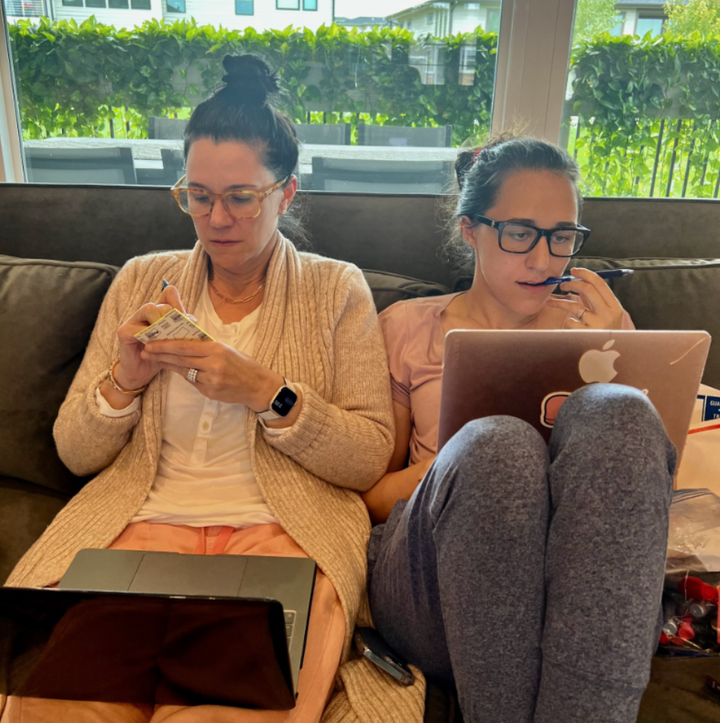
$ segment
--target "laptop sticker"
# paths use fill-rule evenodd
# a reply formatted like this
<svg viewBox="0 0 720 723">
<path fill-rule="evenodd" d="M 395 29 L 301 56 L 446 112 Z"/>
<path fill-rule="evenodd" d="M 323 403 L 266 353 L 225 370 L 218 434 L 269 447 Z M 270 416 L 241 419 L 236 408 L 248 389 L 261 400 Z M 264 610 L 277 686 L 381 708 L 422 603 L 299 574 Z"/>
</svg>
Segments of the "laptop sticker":
<svg viewBox="0 0 720 723">
<path fill-rule="evenodd" d="M 553 428 L 558 413 L 561 406 L 570 394 L 570 392 L 554 392 L 545 396 L 542 402 L 541 407 L 540 421 L 543 426 L 549 428 Z"/>
</svg>

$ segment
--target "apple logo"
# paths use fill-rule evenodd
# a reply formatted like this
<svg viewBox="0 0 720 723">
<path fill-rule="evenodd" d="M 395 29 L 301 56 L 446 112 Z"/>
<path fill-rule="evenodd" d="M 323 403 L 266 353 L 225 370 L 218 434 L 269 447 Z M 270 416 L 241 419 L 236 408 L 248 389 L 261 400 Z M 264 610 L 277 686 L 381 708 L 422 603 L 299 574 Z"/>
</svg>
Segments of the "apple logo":
<svg viewBox="0 0 720 723">
<path fill-rule="evenodd" d="M 588 383 L 599 382 L 606 383 L 611 381 L 618 374 L 613 365 L 614 361 L 621 355 L 616 351 L 608 351 L 614 344 L 616 340 L 612 339 L 604 344 L 603 350 L 591 350 L 584 353 L 580 359 L 579 364 L 579 373 L 584 382 Z"/>
</svg>

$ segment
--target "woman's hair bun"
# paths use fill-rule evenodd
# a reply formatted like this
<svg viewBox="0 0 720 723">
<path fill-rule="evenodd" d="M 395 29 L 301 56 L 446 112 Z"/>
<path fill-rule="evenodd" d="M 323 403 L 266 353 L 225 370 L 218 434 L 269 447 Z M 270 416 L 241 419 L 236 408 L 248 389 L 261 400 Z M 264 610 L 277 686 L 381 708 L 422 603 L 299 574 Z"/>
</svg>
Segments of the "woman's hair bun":
<svg viewBox="0 0 720 723">
<path fill-rule="evenodd" d="M 221 80 L 226 84 L 226 88 L 232 92 L 238 103 L 243 104 L 263 105 L 268 97 L 278 92 L 279 86 L 275 73 L 271 72 L 269 66 L 260 58 L 253 55 L 246 54 L 239 56 L 226 55 L 223 60 L 223 64 L 226 74 Z"/>
</svg>

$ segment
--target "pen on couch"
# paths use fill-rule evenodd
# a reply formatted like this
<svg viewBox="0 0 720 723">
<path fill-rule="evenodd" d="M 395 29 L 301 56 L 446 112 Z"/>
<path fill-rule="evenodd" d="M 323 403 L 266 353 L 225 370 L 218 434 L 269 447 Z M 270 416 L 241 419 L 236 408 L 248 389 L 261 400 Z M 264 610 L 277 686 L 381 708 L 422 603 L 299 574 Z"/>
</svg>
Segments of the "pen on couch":
<svg viewBox="0 0 720 723">
<path fill-rule="evenodd" d="M 623 277 L 634 274 L 634 269 L 610 269 L 608 270 L 602 270 L 594 272 L 603 279 Z M 571 281 L 582 281 L 579 278 L 571 275 L 560 277 L 550 277 L 544 281 L 536 285 L 540 286 L 545 285 L 554 285 Z"/>
</svg>

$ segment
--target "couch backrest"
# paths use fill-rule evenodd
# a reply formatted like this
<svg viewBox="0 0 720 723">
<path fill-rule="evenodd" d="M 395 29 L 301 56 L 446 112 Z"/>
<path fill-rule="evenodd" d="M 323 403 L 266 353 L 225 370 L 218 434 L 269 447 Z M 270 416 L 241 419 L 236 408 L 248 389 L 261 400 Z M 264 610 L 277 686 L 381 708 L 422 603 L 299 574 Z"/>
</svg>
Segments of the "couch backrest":
<svg viewBox="0 0 720 723">
<path fill-rule="evenodd" d="M 0 368 L 5 382 L 0 392 L 0 476 L 14 477 L 72 494 L 83 482 L 71 476 L 55 455 L 51 432 L 54 418 L 83 353 L 103 297 L 117 267 L 132 256 L 152 250 L 189 247 L 195 242 L 191 220 L 179 212 L 165 189 L 0 185 L 0 253 L 25 259 L 0 259 Z M 700 255 L 720 255 L 707 240 L 706 229 L 720 226 L 720 203 L 596 200 L 589 201 L 584 221 L 601 230 L 592 249 L 615 257 L 582 259 L 591 269 L 628 266 L 640 269 L 634 276 L 611 281 L 615 292 L 641 328 L 702 328 L 720 339 L 720 261 L 632 258 L 618 234 L 634 227 L 638 233 L 661 226 L 663 217 L 668 228 L 682 228 L 683 232 L 636 239 L 633 249 L 644 255 L 682 256 L 698 247 Z M 311 212 L 309 226 L 317 250 L 378 271 L 365 273 L 379 308 L 413 296 L 449 292 L 453 278 L 437 259 L 439 236 L 432 224 L 435 210 L 425 197 L 313 196 L 307 199 Z M 712 348 L 704 381 L 720 388 L 720 342 Z M 432 280 L 422 283 L 408 275 Z"/>
<path fill-rule="evenodd" d="M 120 266 L 131 257 L 153 250 L 189 248 L 195 241 L 192 219 L 181 213 L 166 189 L 157 187 L 0 184 L 0 253 L 29 258 L 92 261 Z M 443 235 L 438 217 L 445 198 L 372 194 L 326 194 L 309 192 L 300 195 L 307 207 L 307 225 L 316 252 L 355 263 L 362 268 L 373 268 L 451 285 L 453 273 L 437 258 Z M 638 257 L 713 258 L 719 257 L 717 229 L 720 225 L 720 201 L 673 199 L 605 199 L 587 198 L 582 221 L 594 231 L 585 251 L 588 255 L 618 258 Z"/>
</svg>

